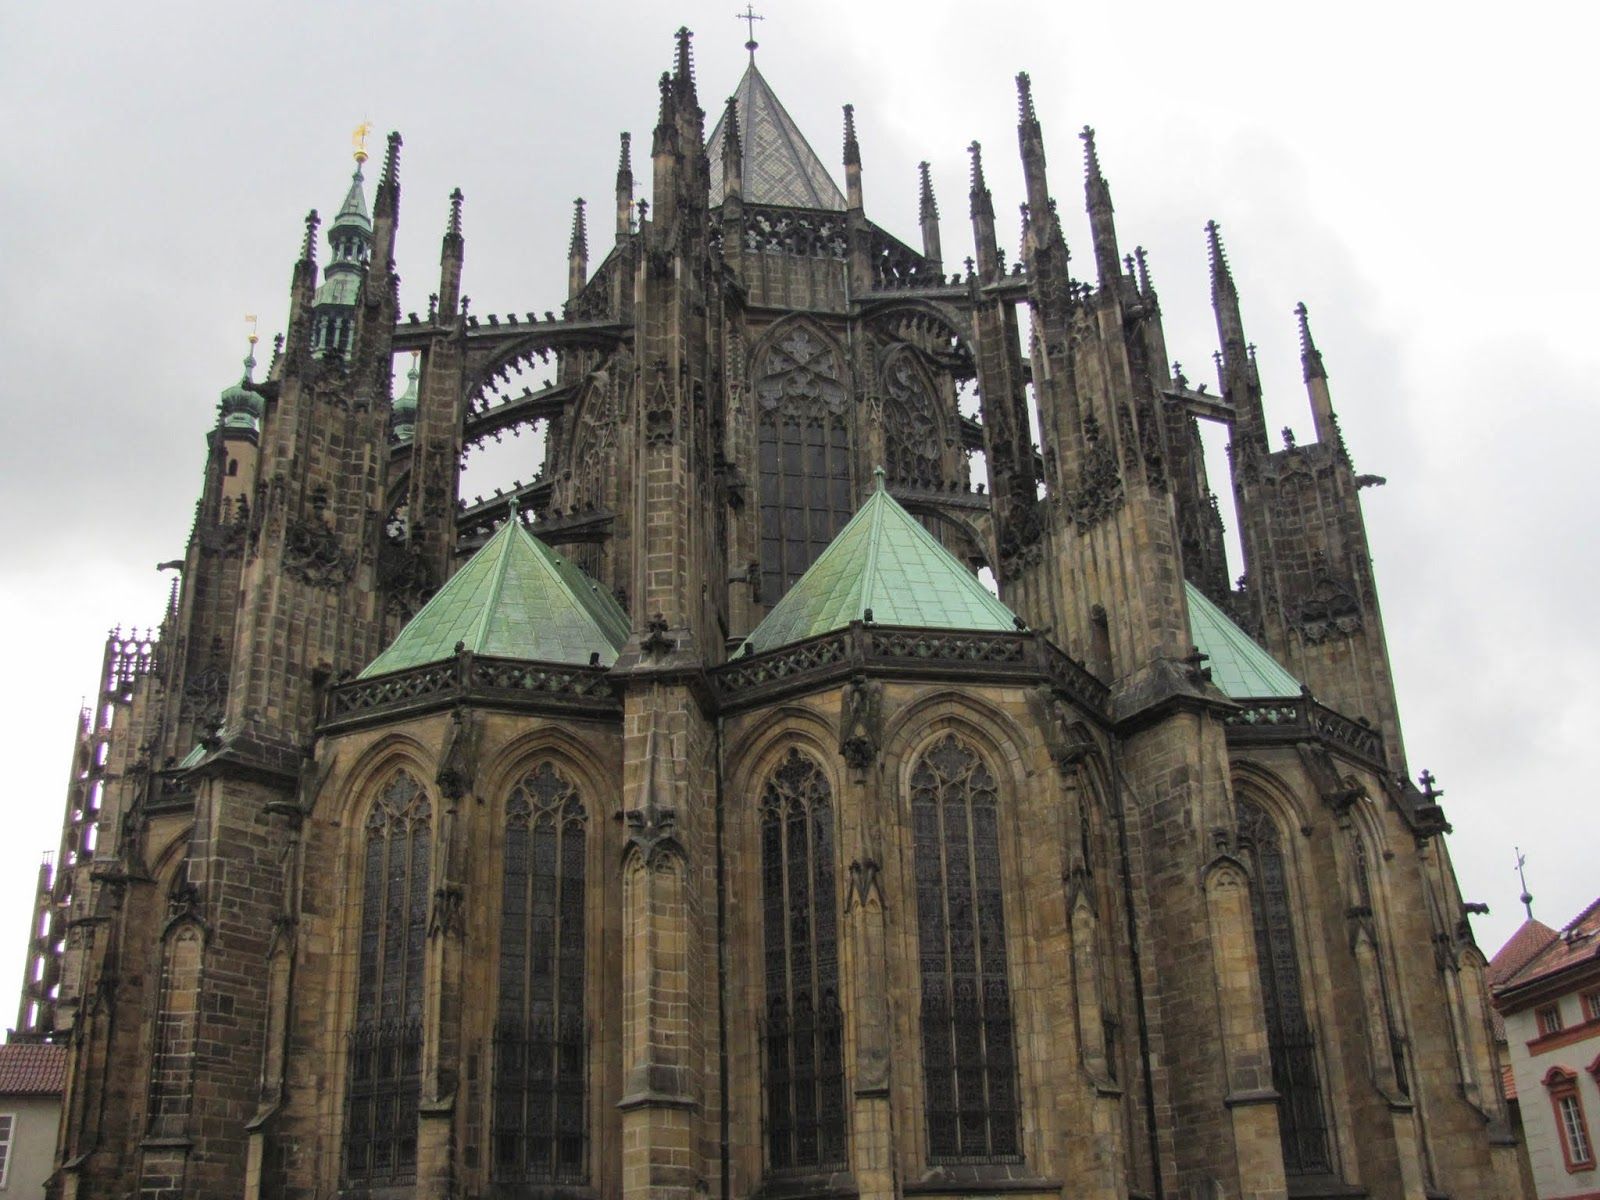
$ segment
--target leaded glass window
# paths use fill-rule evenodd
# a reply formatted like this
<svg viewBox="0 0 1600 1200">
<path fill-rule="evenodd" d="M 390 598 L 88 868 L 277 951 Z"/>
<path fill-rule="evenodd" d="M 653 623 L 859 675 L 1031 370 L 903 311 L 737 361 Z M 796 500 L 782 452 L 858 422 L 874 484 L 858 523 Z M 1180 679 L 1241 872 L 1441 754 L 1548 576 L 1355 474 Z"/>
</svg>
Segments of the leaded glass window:
<svg viewBox="0 0 1600 1200">
<path fill-rule="evenodd" d="M 916 366 L 909 350 L 902 348 L 890 357 L 885 368 L 885 418 L 886 472 L 890 483 L 919 488 L 942 489 L 944 480 L 942 461 L 943 447 L 936 405 L 926 379 Z"/>
<path fill-rule="evenodd" d="M 1014 1159 L 1019 1155 L 1018 1106 L 1012 1011 L 1009 994 L 999 856 L 997 782 L 978 752 L 952 733 L 921 757 L 910 777 L 921 989 L 922 1049 L 930 1160 L 941 1162 L 977 1162 Z"/>
<path fill-rule="evenodd" d="M 763 907 L 766 1002 L 764 1033 L 769 1163 L 775 1170 L 836 1168 L 845 1165 L 845 1110 L 841 1008 L 839 1000 L 834 840 L 831 789 L 819 765 L 793 749 L 767 782 L 761 801 Z"/>
<path fill-rule="evenodd" d="M 816 559 L 853 514 L 846 394 L 835 354 L 804 328 L 794 328 L 767 351 L 754 388 L 758 406 L 761 596 L 763 603 L 773 605 Z"/>
<path fill-rule="evenodd" d="M 496 1027 L 493 1131 L 495 1176 L 500 1181 L 582 1183 L 587 1177 L 587 1028 L 584 998 L 587 814 L 576 788 L 548 761 L 527 774 L 513 789 L 507 807 L 501 914 L 498 1014 Z"/>
<path fill-rule="evenodd" d="M 1279 1120 L 1285 1171 L 1290 1176 L 1320 1175 L 1332 1172 L 1313 1033 L 1306 1015 L 1283 849 L 1277 827 L 1263 807 L 1248 801 L 1239 801 L 1237 811 L 1241 841 L 1253 851 L 1255 879 L 1251 895 L 1255 938 L 1275 1091 L 1279 1092 Z"/>
<path fill-rule="evenodd" d="M 372 807 L 366 823 L 356 1017 L 350 1045 L 344 1170 L 350 1183 L 365 1185 L 398 1184 L 415 1180 L 418 1102 L 420 1089 L 424 952 L 428 912 L 432 806 L 414 778 L 402 770 L 388 783 Z"/>
</svg>

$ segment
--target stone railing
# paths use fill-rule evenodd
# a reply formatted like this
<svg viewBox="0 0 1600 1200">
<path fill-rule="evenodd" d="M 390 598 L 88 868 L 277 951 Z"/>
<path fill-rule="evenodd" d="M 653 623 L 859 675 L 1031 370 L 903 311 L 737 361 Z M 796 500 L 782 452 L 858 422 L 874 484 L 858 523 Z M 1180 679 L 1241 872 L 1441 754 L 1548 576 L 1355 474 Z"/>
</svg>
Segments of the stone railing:
<svg viewBox="0 0 1600 1200">
<path fill-rule="evenodd" d="M 1107 686 L 1038 633 L 1023 631 L 982 632 L 871 625 L 856 621 L 846 628 L 761 653 L 738 657 L 710 672 L 713 691 L 723 708 L 737 709 L 767 702 L 780 694 L 807 689 L 863 671 L 878 674 L 960 680 L 1049 683 L 1090 713 L 1105 713 L 1109 692 Z"/>
<path fill-rule="evenodd" d="M 602 715 L 620 714 L 620 705 L 610 685 L 606 668 L 518 660 L 462 653 L 448 661 L 347 682 L 330 689 L 326 697 L 323 725 L 325 729 L 355 725 L 380 716 L 387 718 L 411 711 L 424 711 L 463 700 L 517 708 L 554 708 L 566 711 L 579 710 Z"/>
<path fill-rule="evenodd" d="M 1240 708 L 1225 718 L 1231 736 L 1241 741 L 1284 742 L 1318 739 L 1381 768 L 1385 765 L 1383 740 L 1380 732 L 1370 725 L 1347 717 L 1307 697 L 1278 699 L 1248 699 L 1239 701 Z"/>
</svg>

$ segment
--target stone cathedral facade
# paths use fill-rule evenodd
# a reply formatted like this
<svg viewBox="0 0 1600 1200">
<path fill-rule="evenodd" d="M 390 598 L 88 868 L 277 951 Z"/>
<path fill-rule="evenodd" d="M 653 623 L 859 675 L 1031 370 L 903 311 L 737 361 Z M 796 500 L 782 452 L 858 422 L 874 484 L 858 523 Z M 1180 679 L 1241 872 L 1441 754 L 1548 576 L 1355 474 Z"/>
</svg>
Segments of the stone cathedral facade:
<svg viewBox="0 0 1600 1200">
<path fill-rule="evenodd" d="M 752 62 L 707 134 L 686 30 L 679 33 L 638 199 L 627 133 L 599 264 L 581 201 L 572 228 L 569 295 L 559 314 L 480 315 L 462 292 L 469 233 L 459 190 L 450 198 L 437 289 L 423 315 L 398 308 L 399 135 L 390 135 L 370 210 L 361 167 L 329 229 L 325 270 L 314 213 L 293 271 L 287 329 L 266 370 L 224 391 L 180 583 L 156 632 L 110 640 L 95 705 L 82 714 L 57 871 L 42 880 L 18 1034 L 69 1046 L 69 1079 L 53 1195 L 61 1197 L 697 1197 L 1508 1198 L 1521 1194 L 1475 946 L 1430 776 L 1409 782 L 1359 492 L 1303 308 L 1299 343 L 1317 440 L 1274 449 L 1218 228 L 1207 227 L 1223 387 L 1208 393 L 1172 370 L 1145 255 L 1123 257 L 1092 132 L 1083 130 L 1088 243 L 1070 260 L 1026 75 L 1017 77 L 1025 230 L 1007 263 L 978 145 L 970 146 L 972 259 L 949 262 L 926 166 L 917 247 L 869 220 L 853 111 L 845 107 L 842 191 Z M 531 482 L 469 504 L 459 495 L 462 457 L 488 436 L 537 424 L 546 431 Z M 1197 421 L 1226 424 L 1246 574 L 1230 583 Z M 545 363 L 552 381 L 517 393 L 507 380 Z"/>
</svg>

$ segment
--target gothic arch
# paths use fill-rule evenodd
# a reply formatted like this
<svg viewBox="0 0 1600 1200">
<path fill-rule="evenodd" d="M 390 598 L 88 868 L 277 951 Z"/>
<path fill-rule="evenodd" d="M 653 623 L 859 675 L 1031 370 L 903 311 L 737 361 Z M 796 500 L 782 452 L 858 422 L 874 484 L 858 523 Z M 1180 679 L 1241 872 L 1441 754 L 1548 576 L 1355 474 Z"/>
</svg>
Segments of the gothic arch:
<svg viewBox="0 0 1600 1200">
<path fill-rule="evenodd" d="M 376 786 L 396 769 L 408 769 L 421 784 L 431 783 L 436 771 L 435 753 L 412 734 L 398 731 L 389 731 L 371 745 L 363 749 L 337 780 L 331 775 L 323 781 L 312 801 L 313 812 L 320 808 L 329 809 L 323 815 L 331 822 L 346 829 L 359 829 L 376 795 Z M 354 862 L 346 862 L 346 869 L 354 869 Z"/>
<path fill-rule="evenodd" d="M 882 348 L 876 368 L 883 414 L 886 471 L 889 485 L 940 491 L 952 476 L 952 457 L 958 448 L 952 413 L 944 410 L 938 385 L 924 363 L 925 354 L 910 342 L 894 342 Z"/>
<path fill-rule="evenodd" d="M 869 328 L 896 340 L 908 340 L 906 327 L 910 325 L 912 333 L 935 331 L 955 344 L 957 351 L 968 365 L 975 362 L 970 327 L 970 318 L 962 316 L 946 306 L 927 300 L 894 300 L 866 311 L 865 322 Z"/>
<path fill-rule="evenodd" d="M 980 696 L 941 690 L 925 694 L 899 709 L 886 723 L 883 736 L 885 762 L 901 793 L 909 782 L 910 763 L 945 730 L 958 730 L 974 740 L 990 758 L 991 765 L 1007 777 L 1006 789 L 1013 799 L 1028 794 L 1030 778 L 1053 771 L 1041 737 L 1029 733 L 997 705 Z"/>
<path fill-rule="evenodd" d="M 617 782 L 621 772 L 620 746 L 616 762 L 606 762 L 588 741 L 574 735 L 564 726 L 544 724 L 539 727 L 520 734 L 496 750 L 477 772 L 479 794 L 490 798 L 496 821 L 503 816 L 504 797 L 526 771 L 544 758 L 555 762 L 594 804 L 612 807 L 618 798 Z"/>
<path fill-rule="evenodd" d="M 829 774 L 829 783 L 837 793 L 841 783 L 836 766 L 838 755 L 836 726 L 815 710 L 798 703 L 784 703 L 765 711 L 751 724 L 742 728 L 737 739 L 739 746 L 728 765 L 727 776 L 729 795 L 744 796 L 754 789 L 783 757 L 790 745 L 797 745 L 813 753 Z"/>
</svg>

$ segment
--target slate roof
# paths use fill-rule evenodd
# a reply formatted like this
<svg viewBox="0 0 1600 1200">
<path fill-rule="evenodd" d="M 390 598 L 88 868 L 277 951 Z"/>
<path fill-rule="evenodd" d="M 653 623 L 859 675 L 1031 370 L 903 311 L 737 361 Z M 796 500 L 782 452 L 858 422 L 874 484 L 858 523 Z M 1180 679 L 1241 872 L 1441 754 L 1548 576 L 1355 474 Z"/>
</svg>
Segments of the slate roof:
<svg viewBox="0 0 1600 1200">
<path fill-rule="evenodd" d="M 12 1096 L 31 1095 L 37 1096 L 60 1095 L 64 1090 L 66 1067 L 66 1046 L 57 1044 L 12 1042 L 0 1045 L 0 1095 Z"/>
<path fill-rule="evenodd" d="M 876 624 L 947 629 L 1009 631 L 1016 628 L 1016 616 L 884 489 L 880 473 L 877 489 L 799 580 L 750 635 L 745 644 L 753 654 L 848 626 L 871 610 Z"/>
<path fill-rule="evenodd" d="M 531 535 L 515 517 L 507 521 L 405 626 L 390 645 L 360 675 L 364 678 L 451 659 L 458 641 L 475 654 L 554 663 L 587 664 L 595 652 L 600 665 L 611 666 L 630 633 L 629 619 L 612 595 L 570 562 Z"/>
<path fill-rule="evenodd" d="M 752 61 L 734 93 L 743 156 L 741 194 L 746 203 L 842 211 L 846 209 L 845 197 Z M 722 202 L 726 111 L 712 130 L 706 146 L 710 170 L 710 204 L 714 207 Z"/>
<path fill-rule="evenodd" d="M 1204 665 L 1211 670 L 1212 681 L 1231 699 L 1256 698 L 1297 698 L 1303 693 L 1302 685 L 1262 647 L 1191 583 L 1185 582 L 1192 637 L 1197 648 L 1209 658 Z"/>
</svg>

